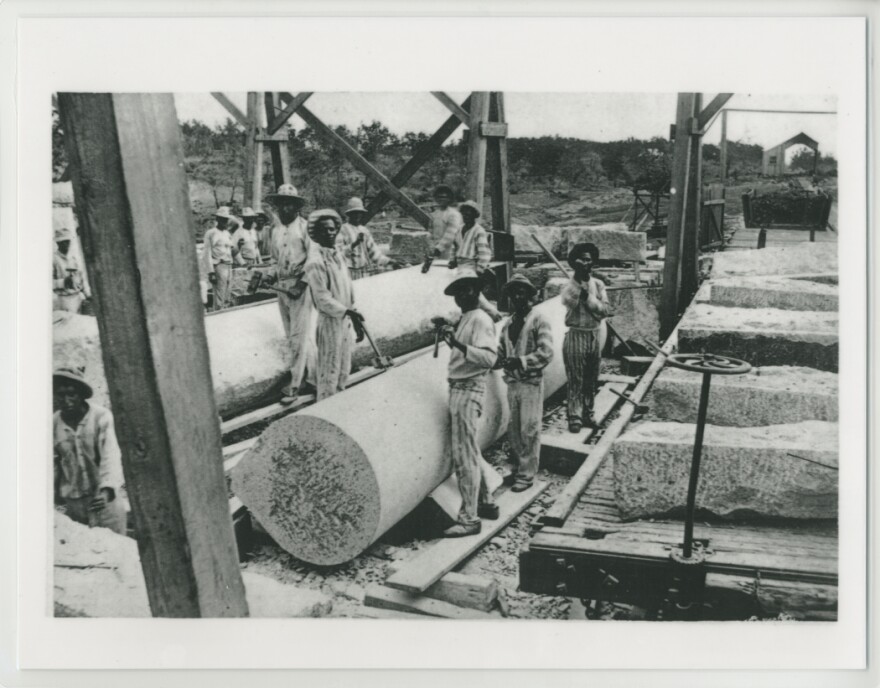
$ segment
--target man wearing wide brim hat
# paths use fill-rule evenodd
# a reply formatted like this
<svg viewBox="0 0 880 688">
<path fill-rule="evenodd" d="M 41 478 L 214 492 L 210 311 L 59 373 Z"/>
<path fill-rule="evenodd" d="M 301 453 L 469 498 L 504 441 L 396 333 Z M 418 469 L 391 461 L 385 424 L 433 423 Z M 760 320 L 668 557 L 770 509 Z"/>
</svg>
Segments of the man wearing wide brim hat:
<svg viewBox="0 0 880 688">
<path fill-rule="evenodd" d="M 304 270 L 312 245 L 306 219 L 300 215 L 305 201 L 292 184 L 282 184 L 275 193 L 266 196 L 278 213 L 272 213 L 273 226 L 266 230 L 269 234 L 269 253 L 276 263 L 276 270 L 263 272 L 267 283 L 276 283 L 282 291 L 278 293 L 278 303 L 290 353 L 291 381 L 283 393 L 282 403 L 292 403 L 297 395 L 315 392 L 316 386 L 316 347 L 315 336 L 316 322 L 314 305 L 308 285 L 304 278 Z"/>
<path fill-rule="evenodd" d="M 574 275 L 562 292 L 561 299 L 567 310 L 565 321 L 568 328 L 563 344 L 563 355 L 568 383 L 568 403 L 567 412 L 570 432 L 579 433 L 584 424 L 595 429 L 594 401 L 597 390 L 601 358 L 602 321 L 611 310 L 604 283 L 592 275 L 592 269 L 599 256 L 599 249 L 593 243 L 580 243 L 572 247 L 567 260 L 574 270 Z"/>
<path fill-rule="evenodd" d="M 458 271 L 455 278 L 444 290 L 445 294 L 453 296 L 463 315 L 457 325 L 444 324 L 441 333 L 451 350 L 448 367 L 450 423 L 451 432 L 450 443 L 453 465 L 462 501 L 457 523 L 444 532 L 445 537 L 461 537 L 476 534 L 482 530 L 480 517 L 497 518 L 498 510 L 486 488 L 481 469 L 482 458 L 478 441 L 479 425 L 486 388 L 487 373 L 495 366 L 497 355 L 495 327 L 490 317 L 478 307 L 481 280 L 473 270 L 466 268 Z"/>
<path fill-rule="evenodd" d="M 543 371 L 553 358 L 553 340 L 551 323 L 543 313 L 531 307 L 538 290 L 524 275 L 516 274 L 502 288 L 508 297 L 512 317 L 504 323 L 499 343 L 498 367 L 503 368 L 507 391 L 510 413 L 507 435 L 514 470 L 511 475 L 512 491 L 523 491 L 532 486 L 539 466 L 544 397 Z"/>
<path fill-rule="evenodd" d="M 85 290 L 83 277 L 77 259 L 71 251 L 71 244 L 75 236 L 73 231 L 67 227 L 62 227 L 54 231 L 54 236 L 56 247 L 53 256 L 53 310 L 60 310 L 78 313 L 85 298 Z"/>
<path fill-rule="evenodd" d="M 213 288 L 213 294 L 212 311 L 217 311 L 231 305 L 231 287 L 234 252 L 230 232 L 230 222 L 234 219 L 229 206 L 221 206 L 213 214 L 215 225 L 206 231 L 203 238 L 203 250 L 202 254 L 203 268 Z"/>
<path fill-rule="evenodd" d="M 367 215 L 367 211 L 361 199 L 353 196 L 347 203 L 344 212 L 346 221 L 342 226 L 337 239 L 337 243 L 345 259 L 352 279 L 355 280 L 369 275 L 388 265 L 398 267 L 399 263 L 389 258 L 377 245 L 370 231 L 364 224 Z"/>
<path fill-rule="evenodd" d="M 259 235 L 255 225 L 257 215 L 251 207 L 245 207 L 241 212 L 242 225 L 233 232 L 231 239 L 234 251 L 234 260 L 237 265 L 244 266 L 262 265 L 262 258 L 259 248 Z"/>
<path fill-rule="evenodd" d="M 106 527 L 120 534 L 126 534 L 126 506 L 122 489 L 123 481 L 121 455 L 114 429 L 113 417 L 110 411 L 88 400 L 93 396 L 92 386 L 85 380 L 83 368 L 61 367 L 53 371 L 53 393 L 58 410 L 53 413 L 53 437 L 56 502 L 62 503 L 68 516 L 74 520 L 92 527 Z"/>
</svg>

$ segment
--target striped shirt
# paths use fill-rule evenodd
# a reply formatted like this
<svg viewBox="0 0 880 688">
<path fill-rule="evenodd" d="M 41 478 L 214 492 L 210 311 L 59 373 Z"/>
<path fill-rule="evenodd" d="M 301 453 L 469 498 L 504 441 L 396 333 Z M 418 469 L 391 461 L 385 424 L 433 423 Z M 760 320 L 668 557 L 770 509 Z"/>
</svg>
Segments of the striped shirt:
<svg viewBox="0 0 880 688">
<path fill-rule="evenodd" d="M 347 310 L 354 307 L 354 294 L 350 274 L 341 253 L 335 248 L 327 248 L 314 243 L 304 267 L 305 279 L 310 286 L 313 301 L 320 314 L 334 318 L 343 318 Z"/>
<path fill-rule="evenodd" d="M 484 375 L 494 366 L 497 359 L 497 349 L 495 328 L 492 319 L 479 307 L 464 313 L 456 328 L 455 337 L 466 349 L 465 354 L 453 346 L 450 355 L 448 369 L 448 377 L 450 381 L 476 378 Z"/>
<path fill-rule="evenodd" d="M 604 316 L 611 310 L 604 283 L 591 276 L 586 284 L 571 279 L 562 292 L 561 299 L 567 310 L 565 324 L 569 327 L 587 330 L 597 330 Z"/>
<path fill-rule="evenodd" d="M 93 497 L 101 488 L 108 487 L 118 494 L 123 482 L 121 454 L 115 433 L 113 417 L 109 410 L 91 402 L 87 402 L 89 409 L 76 427 L 72 428 L 61 417 L 61 411 L 56 411 L 53 415 L 54 456 L 56 474 L 61 498 Z"/>
<path fill-rule="evenodd" d="M 390 260 L 377 245 L 368 228 L 364 226 L 356 226 L 346 222 L 341 228 L 336 240 L 338 249 L 342 252 L 349 269 L 360 270 L 375 266 L 385 266 Z M 359 236 L 364 236 L 357 246 L 352 246 Z"/>
<path fill-rule="evenodd" d="M 443 238 L 437 246 L 441 254 L 451 246 L 455 246 L 455 256 L 460 267 L 471 267 L 479 274 L 487 269 L 492 259 L 493 254 L 489 242 L 488 232 L 479 224 L 475 224 L 471 228 L 466 230 L 462 228 L 455 231 L 450 230 Z"/>
<path fill-rule="evenodd" d="M 464 223 L 461 215 L 457 209 L 451 206 L 443 209 L 438 208 L 432 213 L 431 217 L 432 221 L 431 234 L 436 248 L 440 249 L 440 243 L 445 241 L 448 236 L 456 237 Z M 447 252 L 452 244 L 450 243 L 440 250 L 440 259 L 448 258 Z"/>
<path fill-rule="evenodd" d="M 553 359 L 553 342 L 552 329 L 549 321 L 543 313 L 533 309 L 526 315 L 521 329 L 515 342 L 511 340 L 510 330 L 515 318 L 519 317 L 515 314 L 503 324 L 499 345 L 499 362 L 502 358 L 515 357 L 520 359 L 522 370 L 504 371 L 504 378 L 507 383 L 528 380 L 538 381 L 542 378 L 544 369 Z"/>
</svg>

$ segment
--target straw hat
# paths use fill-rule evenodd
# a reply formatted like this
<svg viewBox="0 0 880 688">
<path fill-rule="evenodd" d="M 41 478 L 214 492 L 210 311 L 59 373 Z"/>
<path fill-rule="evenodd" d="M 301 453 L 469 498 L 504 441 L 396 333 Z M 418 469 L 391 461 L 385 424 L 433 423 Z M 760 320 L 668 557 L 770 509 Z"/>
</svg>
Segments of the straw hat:
<svg viewBox="0 0 880 688">
<path fill-rule="evenodd" d="M 459 212 L 461 212 L 462 208 L 469 208 L 473 210 L 478 219 L 481 215 L 481 211 L 479 207 L 474 200 L 467 200 L 459 204 Z"/>
<path fill-rule="evenodd" d="M 53 375 L 53 386 L 59 380 L 74 382 L 80 386 L 86 399 L 92 397 L 94 391 L 84 377 L 85 367 L 72 368 L 62 367 L 54 370 Z"/>
<path fill-rule="evenodd" d="M 344 213 L 346 215 L 353 212 L 368 212 L 364 206 L 362 199 L 358 197 L 352 197 L 347 203 Z"/>
<path fill-rule="evenodd" d="M 504 285 L 503 290 L 508 291 L 514 287 L 517 286 L 526 290 L 529 296 L 535 296 L 537 293 L 537 288 L 532 284 L 528 278 L 521 274 L 516 274 Z"/>
<path fill-rule="evenodd" d="M 231 218 L 231 212 L 229 206 L 221 206 L 213 213 L 214 217 Z"/>
<path fill-rule="evenodd" d="M 578 243 L 573 246 L 569 253 L 568 258 L 569 265 L 573 268 L 575 268 L 575 261 L 585 253 L 589 253 L 591 256 L 594 263 L 599 260 L 599 249 L 594 243 Z"/>
<path fill-rule="evenodd" d="M 73 238 L 73 233 L 68 227 L 63 227 L 56 230 L 54 234 L 54 238 L 55 242 L 67 241 L 71 241 Z"/>
<path fill-rule="evenodd" d="M 281 184 L 275 193 L 269 194 L 266 197 L 277 203 L 287 201 L 298 201 L 302 202 L 306 199 L 299 195 L 297 189 L 291 184 Z"/>
<path fill-rule="evenodd" d="M 308 217 L 308 226 L 310 230 L 313 229 L 317 222 L 322 219 L 329 218 L 333 220 L 336 223 L 337 227 L 341 226 L 342 220 L 339 214 L 334 209 L 327 208 L 316 210 L 310 213 Z"/>
<path fill-rule="evenodd" d="M 256 217 L 257 213 L 250 207 L 246 207 L 242 210 L 241 215 L 243 218 L 252 217 Z"/>
<path fill-rule="evenodd" d="M 481 278 L 477 275 L 475 271 L 469 268 L 464 268 L 457 271 L 454 279 L 444 290 L 444 295 L 453 296 L 457 292 L 460 287 L 469 284 L 474 284 L 479 288 L 482 282 Z"/>
</svg>

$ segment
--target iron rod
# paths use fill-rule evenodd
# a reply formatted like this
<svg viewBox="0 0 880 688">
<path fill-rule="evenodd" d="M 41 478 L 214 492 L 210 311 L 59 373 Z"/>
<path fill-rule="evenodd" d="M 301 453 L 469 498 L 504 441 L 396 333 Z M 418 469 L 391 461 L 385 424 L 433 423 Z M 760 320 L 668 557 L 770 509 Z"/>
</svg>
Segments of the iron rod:
<svg viewBox="0 0 880 688">
<path fill-rule="evenodd" d="M 711 374 L 706 371 L 703 376 L 698 412 L 696 434 L 693 452 L 687 498 L 686 517 L 683 550 L 683 555 L 686 559 L 691 557 L 692 551 L 696 499 L 704 432 L 706 422 L 711 381 Z"/>
</svg>

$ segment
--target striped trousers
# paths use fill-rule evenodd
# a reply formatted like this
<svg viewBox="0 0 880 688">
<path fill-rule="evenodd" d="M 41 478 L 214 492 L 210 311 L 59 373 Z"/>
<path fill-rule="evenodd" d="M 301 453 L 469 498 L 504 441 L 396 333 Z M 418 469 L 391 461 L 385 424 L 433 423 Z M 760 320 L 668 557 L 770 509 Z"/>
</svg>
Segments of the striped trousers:
<svg viewBox="0 0 880 688">
<path fill-rule="evenodd" d="M 232 265 L 228 263 L 218 263 L 213 267 L 217 278 L 213 288 L 213 300 L 212 311 L 217 311 L 225 308 L 231 305 L 232 297 L 231 292 L 232 270 Z"/>
<path fill-rule="evenodd" d="M 317 399 L 321 400 L 345 390 L 351 367 L 351 355 L 353 344 L 352 328 L 350 319 L 346 317 L 336 318 L 319 313 L 318 317 L 316 341 L 317 347 L 317 366 L 316 379 Z"/>
<path fill-rule="evenodd" d="M 601 357 L 599 345 L 600 330 L 590 330 L 570 328 L 565 336 L 563 344 L 563 357 L 568 383 L 568 407 L 567 411 L 569 422 L 576 419 L 583 421 L 593 412 L 594 399 L 597 391 Z"/>
<path fill-rule="evenodd" d="M 516 482 L 532 484 L 539 466 L 543 409 L 543 378 L 529 381 L 509 381 L 507 388 L 510 416 L 507 436 L 516 469 Z"/>
<path fill-rule="evenodd" d="M 477 440 L 479 419 L 481 418 L 486 386 L 485 374 L 475 378 L 460 380 L 449 380 L 450 390 L 449 399 L 452 461 L 462 499 L 462 504 L 458 518 L 459 523 L 468 525 L 479 522 L 477 511 L 480 501 L 487 502 L 492 501 L 486 490 L 480 467 L 481 453 Z"/>
<path fill-rule="evenodd" d="M 291 376 L 290 386 L 284 392 L 293 397 L 304 381 L 317 387 L 315 374 L 316 362 L 315 326 L 316 315 L 311 295 L 310 289 L 306 289 L 299 298 L 294 299 L 283 293 L 279 293 L 277 299 L 283 327 L 288 341 Z"/>
</svg>

